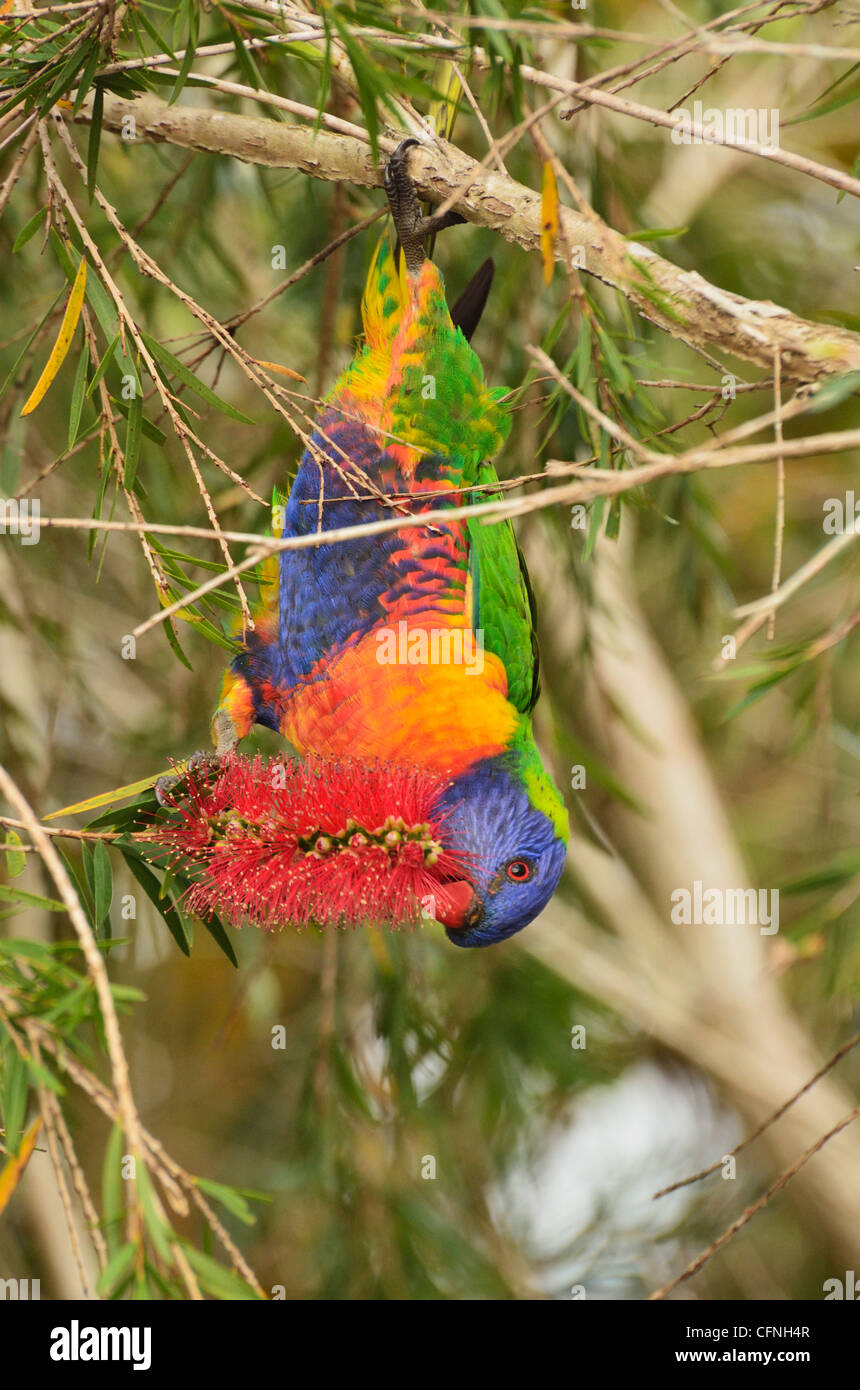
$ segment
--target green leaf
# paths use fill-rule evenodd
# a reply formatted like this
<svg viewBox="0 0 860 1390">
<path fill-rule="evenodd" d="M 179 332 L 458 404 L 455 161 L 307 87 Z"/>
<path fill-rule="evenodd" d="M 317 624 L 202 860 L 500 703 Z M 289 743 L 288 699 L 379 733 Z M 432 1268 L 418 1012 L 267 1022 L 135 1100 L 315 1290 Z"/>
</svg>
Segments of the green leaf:
<svg viewBox="0 0 860 1390">
<path fill-rule="evenodd" d="M 78 84 L 78 89 L 72 111 L 72 120 L 77 115 L 84 100 L 92 84 L 101 56 L 100 44 L 96 42 L 93 46 Z"/>
<path fill-rule="evenodd" d="M 30 100 L 31 96 L 37 96 L 39 88 L 45 86 L 45 77 L 44 68 L 40 67 L 33 77 L 29 78 L 24 85 L 19 87 L 0 107 L 0 118 L 13 108 L 23 104 L 26 109 L 31 109 L 35 103 Z"/>
<path fill-rule="evenodd" d="M 103 85 L 97 85 L 95 89 L 91 118 L 87 157 L 87 184 L 90 202 L 92 201 L 96 180 L 102 125 L 104 101 L 104 89 Z"/>
<path fill-rule="evenodd" d="M 588 513 L 588 526 L 585 546 L 583 552 L 583 557 L 586 561 L 591 555 L 599 533 L 607 501 L 607 497 L 596 497 L 590 507 Z"/>
<path fill-rule="evenodd" d="M 105 373 L 120 339 L 120 335 L 118 331 L 109 343 L 86 392 L 87 397 L 91 396 L 97 388 Z"/>
<path fill-rule="evenodd" d="M 100 519 L 105 492 L 112 472 L 111 463 L 112 455 L 103 461 L 100 478 L 93 509 L 93 519 Z M 98 533 L 94 530 L 90 532 L 87 547 L 87 560 L 91 561 L 94 551 Z"/>
<path fill-rule="evenodd" d="M 174 653 L 182 664 L 189 670 L 193 670 L 193 666 L 183 650 L 170 619 L 159 624 L 160 628 L 164 634 L 167 641 Z"/>
<path fill-rule="evenodd" d="M 788 894 L 800 894 L 848 882 L 860 873 L 860 853 L 852 850 L 844 853 L 826 865 L 800 877 L 787 881 L 780 885 L 780 892 Z"/>
<path fill-rule="evenodd" d="M 856 62 L 850 66 L 813 99 L 812 105 L 817 106 L 831 93 L 848 80 L 860 69 L 860 62 Z"/>
<path fill-rule="evenodd" d="M 802 659 L 793 662 L 778 670 L 762 681 L 753 686 L 750 690 L 727 711 L 723 717 L 723 722 L 727 722 L 736 717 L 769 693 L 783 680 L 795 672 L 802 663 Z"/>
<path fill-rule="evenodd" d="M 183 954 L 190 955 L 190 943 L 188 939 L 185 924 L 172 899 L 167 904 L 161 895 L 161 885 L 155 875 L 142 860 L 136 851 L 129 846 L 120 842 L 118 846 L 129 869 L 155 907 Z"/>
<path fill-rule="evenodd" d="M 204 1253 L 184 1241 L 183 1248 L 189 1263 L 197 1276 L 202 1288 L 214 1297 L 225 1300 L 256 1300 L 260 1297 L 253 1289 L 235 1274 Z"/>
<path fill-rule="evenodd" d="M 266 90 L 266 82 L 251 52 L 237 32 L 233 32 L 232 39 L 238 65 L 246 85 L 261 90 Z M 265 110 L 265 115 L 269 118 L 276 115 L 286 119 L 285 113 L 269 107 Z"/>
<path fill-rule="evenodd" d="M 141 337 L 154 358 L 188 387 L 209 404 L 231 418 L 245 424 L 254 425 L 253 419 L 223 400 L 165 347 L 146 333 L 141 332 Z"/>
<path fill-rule="evenodd" d="M 354 40 L 347 27 L 333 9 L 330 16 L 343 44 L 353 70 L 367 130 L 374 164 L 378 163 L 379 155 L 378 137 L 380 125 L 376 98 L 383 93 L 380 73 L 366 58 L 363 50 Z"/>
<path fill-rule="evenodd" d="M 67 869 L 70 880 L 76 891 L 79 901 L 87 919 L 95 932 L 95 921 L 85 892 L 79 876 L 73 864 L 63 850 L 59 849 L 59 853 Z"/>
<path fill-rule="evenodd" d="M 67 447 L 71 449 L 77 439 L 86 391 L 88 362 L 88 355 L 86 349 L 82 348 L 79 358 L 72 394 L 69 419 Z"/>
<path fill-rule="evenodd" d="M 189 26 L 185 52 L 179 72 L 172 90 L 168 99 L 168 105 L 172 105 L 180 95 L 193 65 L 199 34 L 199 15 L 195 3 L 186 4 Z"/>
<path fill-rule="evenodd" d="M 635 388 L 635 382 L 611 336 L 598 325 L 597 330 L 600 347 L 606 369 L 616 391 L 622 395 L 632 394 Z"/>
<path fill-rule="evenodd" d="M 45 115 L 60 97 L 70 89 L 79 70 L 84 67 L 94 46 L 97 57 L 99 52 L 98 39 L 93 39 L 72 53 L 63 66 L 41 105 L 40 114 Z"/>
<path fill-rule="evenodd" d="M 169 769 L 140 780 L 99 794 L 50 813 L 44 817 L 46 821 L 87 812 L 91 810 L 136 796 L 141 805 L 146 804 L 148 809 L 155 805 L 154 796 L 146 795 L 161 776 L 167 775 Z M 87 829 L 103 828 L 112 824 L 112 811 L 89 823 Z M 129 811 L 135 807 L 124 808 Z"/>
<path fill-rule="evenodd" d="M 856 392 L 860 390 L 860 371 L 854 371 L 829 379 L 814 394 L 807 407 L 809 413 L 816 413 L 831 409 Z"/>
<path fill-rule="evenodd" d="M 860 100 L 860 86 L 856 86 L 853 90 L 833 98 L 828 102 L 824 102 L 803 114 L 799 116 L 780 122 L 780 127 L 784 128 L 814 120 L 834 112 L 853 102 Z M 850 74 L 844 73 L 842 80 Z"/>
<path fill-rule="evenodd" d="M 13 957 L 19 955 L 30 957 L 45 963 L 53 959 L 53 953 L 46 945 L 23 938 L 6 938 L 0 940 L 0 953 Z"/>
<path fill-rule="evenodd" d="M 96 923 L 100 928 L 105 922 L 109 913 L 113 891 L 113 877 L 109 855 L 103 840 L 97 840 L 93 851 L 94 899 L 94 912 Z"/>
<path fill-rule="evenodd" d="M 65 1093 L 65 1089 L 59 1081 L 45 1065 L 28 1056 L 24 1059 L 28 1071 L 34 1083 L 50 1090 L 59 1097 Z"/>
<path fill-rule="evenodd" d="M 176 61 L 172 45 L 163 37 L 153 23 L 147 16 L 143 6 L 139 6 L 136 13 L 136 17 L 144 27 L 156 44 L 158 52 L 166 52 Z"/>
<path fill-rule="evenodd" d="M 25 870 L 27 861 L 25 854 L 16 852 L 12 849 L 6 848 L 6 859 L 7 871 L 11 879 L 18 876 Z M 21 838 L 14 829 L 7 829 L 7 842 L 19 845 L 23 844 Z"/>
<path fill-rule="evenodd" d="M 95 884 L 95 875 L 92 850 L 87 842 L 81 842 L 81 856 L 85 879 L 91 896 L 94 898 Z"/>
<path fill-rule="evenodd" d="M 197 1177 L 194 1184 L 202 1191 L 216 1200 L 246 1225 L 255 1225 L 256 1218 L 250 1209 L 246 1200 L 235 1188 L 209 1180 Z"/>
<path fill-rule="evenodd" d="M 97 1292 L 102 1297 L 110 1297 L 125 1280 L 130 1273 L 134 1265 L 139 1247 L 136 1242 L 130 1241 L 120 1246 L 111 1257 L 102 1272 L 97 1285 Z"/>
<path fill-rule="evenodd" d="M 144 992 L 133 987 L 111 984 L 111 993 L 116 1001 L 120 1003 L 133 1002 L 146 1002 L 147 997 Z M 128 944 L 130 938 L 112 940 L 112 945 Z"/>
<path fill-rule="evenodd" d="M 234 967 L 238 968 L 239 963 L 231 942 L 222 923 L 216 915 L 206 919 L 202 919 L 203 925 Z"/>
<path fill-rule="evenodd" d="M 142 435 L 159 445 L 163 445 L 167 436 L 143 415 L 142 420 Z M 111 402 L 128 421 L 130 410 L 129 403 L 111 395 Z M 139 492 L 140 488 L 139 482 L 135 479 L 135 490 Z M 139 386 L 134 393 L 136 397 L 139 393 Z"/>
<path fill-rule="evenodd" d="M 112 807 L 88 823 L 87 829 L 97 829 L 108 828 L 120 831 L 129 831 L 135 828 L 142 811 L 153 813 L 158 809 L 158 804 L 153 794 L 147 790 L 146 794 L 139 796 L 126 807 Z M 151 788 L 160 776 L 169 775 L 170 769 L 124 789 L 118 789 L 114 792 L 104 794 L 97 798 L 92 798 L 89 803 L 82 803 L 83 808 L 94 808 L 120 798 L 121 794 L 129 795 L 135 790 Z"/>
<path fill-rule="evenodd" d="M 13 243 L 12 253 L 17 254 L 35 234 L 44 220 L 47 213 L 47 205 L 38 210 L 19 232 Z"/>
<path fill-rule="evenodd" d="M 172 1263 L 173 1257 L 170 1246 L 175 1236 L 159 1209 L 149 1173 L 142 1158 L 138 1157 L 136 1163 L 136 1175 L 138 1191 L 140 1196 L 145 1225 L 160 1258 L 167 1264 Z"/>
<path fill-rule="evenodd" d="M 56 1004 L 39 1016 L 44 1023 L 52 1022 L 68 1016 L 70 1030 L 76 1025 L 88 1010 L 91 1004 L 94 988 L 91 981 L 88 979 L 80 983 L 75 989 L 63 994 Z"/>
<path fill-rule="evenodd" d="M 27 1105 L 29 1086 L 27 1068 L 23 1059 L 10 1041 L 7 1045 L 7 1053 L 2 1098 L 2 1105 L 6 1147 L 11 1156 L 16 1156 L 19 1150 Z"/>
<path fill-rule="evenodd" d="M 123 1149 L 123 1130 L 121 1124 L 117 1123 L 113 1126 L 106 1148 L 102 1172 L 102 1227 L 109 1251 L 114 1252 L 118 1247 L 118 1239 L 124 1216 L 124 1195 L 122 1171 Z"/>
<path fill-rule="evenodd" d="M 678 237 L 687 233 L 690 228 L 683 227 L 642 229 L 626 235 L 624 239 L 635 242 L 646 242 L 661 239 Z"/>
<path fill-rule="evenodd" d="M 143 419 L 143 406 L 142 395 L 136 391 L 129 405 L 125 445 L 125 462 L 124 485 L 130 491 L 134 484 L 139 458 Z"/>
<path fill-rule="evenodd" d="M 66 912 L 66 905 L 58 900 L 51 899 L 8 885 L 0 884 L 0 900 L 14 902 L 29 906 L 39 907 L 52 912 Z"/>
</svg>

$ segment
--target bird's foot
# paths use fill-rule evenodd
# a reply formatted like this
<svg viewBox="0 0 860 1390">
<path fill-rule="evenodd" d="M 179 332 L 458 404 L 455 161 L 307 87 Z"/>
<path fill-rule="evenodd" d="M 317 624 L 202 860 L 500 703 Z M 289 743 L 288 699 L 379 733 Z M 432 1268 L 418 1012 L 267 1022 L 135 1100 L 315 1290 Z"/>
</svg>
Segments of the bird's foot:
<svg viewBox="0 0 860 1390">
<path fill-rule="evenodd" d="M 416 189 L 407 169 L 407 153 L 410 147 L 421 145 L 415 137 L 409 137 L 400 143 L 390 157 L 384 169 L 384 185 L 395 227 L 408 271 L 412 275 L 419 271 L 426 257 L 424 243 L 429 236 L 449 226 L 461 224 L 466 220 L 452 209 L 441 215 L 425 216 L 422 212 Z"/>
<path fill-rule="evenodd" d="M 193 770 L 204 768 L 207 774 L 216 774 L 220 766 L 221 756 L 217 751 L 207 750 L 198 750 L 188 758 L 185 768 L 180 771 L 162 776 L 155 783 L 154 790 L 156 799 L 160 806 L 167 808 L 175 806 L 174 789 L 182 783 Z"/>
<path fill-rule="evenodd" d="M 212 731 L 216 746 L 214 750 L 198 750 L 189 758 L 185 768 L 180 772 L 166 775 L 158 779 L 154 788 L 157 802 L 165 808 L 174 804 L 172 793 L 174 788 L 186 778 L 189 772 L 196 768 L 205 768 L 207 772 L 214 775 L 219 770 L 222 759 L 234 751 L 239 741 L 239 733 L 226 710 L 218 708 L 212 720 Z"/>
</svg>

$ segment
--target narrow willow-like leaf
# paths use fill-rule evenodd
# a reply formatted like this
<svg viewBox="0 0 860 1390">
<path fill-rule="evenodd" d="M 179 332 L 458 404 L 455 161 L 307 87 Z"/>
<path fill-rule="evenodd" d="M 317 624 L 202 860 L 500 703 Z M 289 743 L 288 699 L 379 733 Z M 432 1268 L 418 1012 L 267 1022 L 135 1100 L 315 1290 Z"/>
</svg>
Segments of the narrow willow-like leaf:
<svg viewBox="0 0 860 1390">
<path fill-rule="evenodd" d="M 142 397 L 139 393 L 135 393 L 129 405 L 125 446 L 125 460 L 124 485 L 129 490 L 133 488 L 138 466 L 142 433 L 143 415 L 143 406 Z"/>
<path fill-rule="evenodd" d="M 66 912 L 66 905 L 61 901 L 29 892 L 11 885 L 0 884 L 0 900 L 19 903 L 29 906 L 38 907 L 51 912 Z"/>
<path fill-rule="evenodd" d="M 18 1185 L 25 1168 L 34 1149 L 37 1135 L 42 1123 L 41 1117 L 37 1117 L 26 1132 L 17 1151 L 12 1150 L 13 1155 L 0 1172 L 0 1214 L 4 1210 Z M 7 1144 L 8 1142 L 8 1125 L 7 1127 Z"/>
<path fill-rule="evenodd" d="M 555 266 L 555 246 L 559 224 L 559 199 L 556 179 L 552 163 L 546 160 L 543 167 L 541 215 L 542 226 L 540 242 L 544 281 L 547 286 L 552 282 Z"/>
<path fill-rule="evenodd" d="M 119 844 L 119 848 L 128 867 L 164 921 L 175 941 L 185 956 L 190 955 L 190 946 L 182 917 L 176 910 L 173 901 L 166 902 L 161 896 L 161 886 L 156 876 L 142 860 L 138 853 L 127 844 Z"/>
<path fill-rule="evenodd" d="M 20 413 L 25 416 L 31 413 L 41 401 L 58 373 L 67 354 L 74 336 L 83 303 L 86 284 L 86 260 L 82 257 L 80 261 L 58 335 L 43 371 Z"/>
<path fill-rule="evenodd" d="M 102 1229 L 111 1255 L 119 1248 L 121 1228 L 124 1216 L 124 1185 L 122 1172 L 124 1135 L 121 1124 L 115 1123 L 106 1146 L 102 1171 Z"/>
<path fill-rule="evenodd" d="M 97 41 L 92 48 L 78 84 L 77 92 L 72 109 L 72 120 L 77 115 L 92 84 L 98 67 L 101 55 L 100 45 Z"/>
<path fill-rule="evenodd" d="M 87 155 L 87 184 L 90 201 L 92 201 L 96 180 L 103 117 L 104 97 L 104 86 L 100 84 L 95 87 L 91 118 L 90 131 Z"/>
<path fill-rule="evenodd" d="M 10 878 L 18 877 L 26 868 L 27 858 L 25 854 L 17 852 L 7 847 L 6 854 L 6 866 Z M 21 845 L 21 838 L 14 829 L 8 829 L 6 834 L 7 846 L 11 843 Z"/>
<path fill-rule="evenodd" d="M 12 248 L 12 253 L 17 254 L 35 234 L 44 220 L 47 213 L 47 206 L 40 208 L 28 221 L 16 236 Z"/>
<path fill-rule="evenodd" d="M 112 899 L 113 889 L 113 877 L 109 854 L 102 839 L 95 842 L 93 853 L 93 865 L 94 883 L 93 890 L 95 918 L 100 928 L 107 919 Z"/>
<path fill-rule="evenodd" d="M 108 1298 L 125 1282 L 133 1267 L 138 1253 L 138 1246 L 135 1242 L 129 1241 L 119 1247 L 108 1261 L 98 1280 L 97 1291 L 100 1296 Z"/>
<path fill-rule="evenodd" d="M 79 357 L 72 394 L 68 427 L 67 447 L 71 449 L 77 439 L 86 392 L 88 361 L 88 354 L 83 348 Z"/>
<path fill-rule="evenodd" d="M 199 34 L 199 14 L 195 4 L 192 0 L 183 7 L 188 19 L 188 33 L 185 52 L 179 72 L 172 90 L 168 98 L 168 105 L 172 105 L 180 95 L 191 70 L 195 57 Z"/>
<path fill-rule="evenodd" d="M 162 344 L 142 331 L 141 336 L 146 346 L 159 363 L 168 370 L 205 401 L 226 415 L 244 424 L 255 424 L 252 419 L 225 401 L 203 382 L 183 363 L 177 358 Z"/>
</svg>

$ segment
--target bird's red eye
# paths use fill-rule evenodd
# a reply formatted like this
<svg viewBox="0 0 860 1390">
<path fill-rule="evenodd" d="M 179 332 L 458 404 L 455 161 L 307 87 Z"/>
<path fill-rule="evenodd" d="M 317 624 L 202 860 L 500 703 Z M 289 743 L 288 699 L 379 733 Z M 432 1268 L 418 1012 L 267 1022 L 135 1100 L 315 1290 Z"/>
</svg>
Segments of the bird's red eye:
<svg viewBox="0 0 860 1390">
<path fill-rule="evenodd" d="M 527 880 L 531 877 L 532 870 L 530 865 L 526 861 L 520 860 L 513 860 L 507 866 L 507 874 L 509 879 L 516 882 L 523 882 Z"/>
</svg>

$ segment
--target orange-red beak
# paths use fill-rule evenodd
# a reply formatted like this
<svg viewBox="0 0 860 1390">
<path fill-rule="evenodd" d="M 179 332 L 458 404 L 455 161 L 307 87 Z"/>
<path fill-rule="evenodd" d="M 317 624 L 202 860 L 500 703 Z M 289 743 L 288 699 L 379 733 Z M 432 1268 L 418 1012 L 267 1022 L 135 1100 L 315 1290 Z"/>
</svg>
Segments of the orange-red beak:
<svg viewBox="0 0 860 1390">
<path fill-rule="evenodd" d="M 434 891 L 435 906 L 434 915 L 436 920 L 448 929 L 461 930 L 469 924 L 469 918 L 474 916 L 478 901 L 473 885 L 465 880 L 440 884 Z"/>
</svg>

